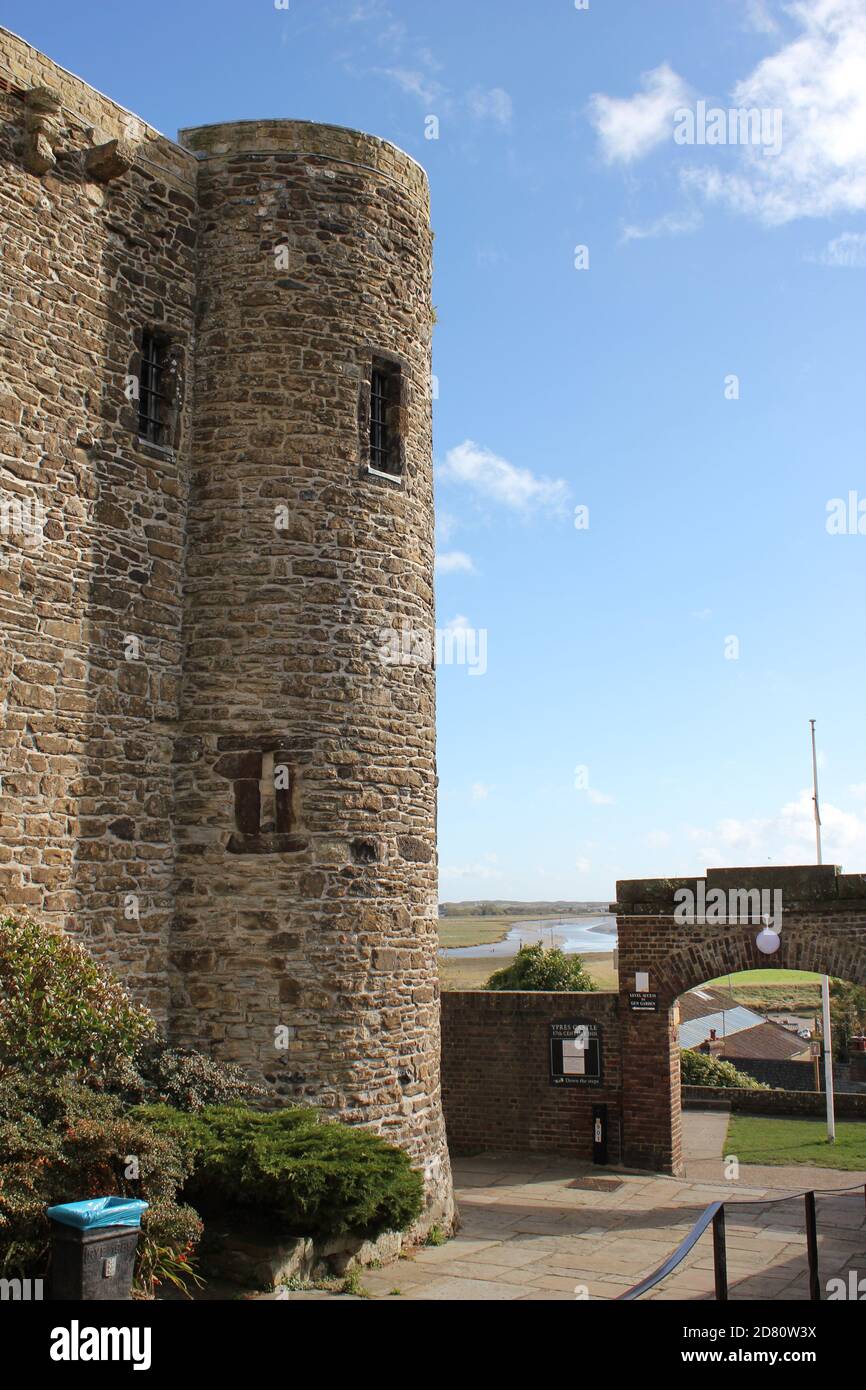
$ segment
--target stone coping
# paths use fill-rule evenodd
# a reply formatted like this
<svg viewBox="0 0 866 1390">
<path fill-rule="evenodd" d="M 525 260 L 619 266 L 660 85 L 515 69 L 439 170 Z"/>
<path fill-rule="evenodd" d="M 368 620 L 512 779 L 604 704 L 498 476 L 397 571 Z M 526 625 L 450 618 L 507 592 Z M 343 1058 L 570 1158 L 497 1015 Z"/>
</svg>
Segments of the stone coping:
<svg viewBox="0 0 866 1390">
<path fill-rule="evenodd" d="M 696 893 L 698 884 L 703 883 L 707 892 L 714 890 L 782 890 L 787 910 L 797 904 L 847 908 L 866 904 L 866 873 L 844 874 L 838 865 L 797 865 L 793 866 L 759 866 L 709 869 L 704 877 L 676 877 L 618 881 L 616 887 L 616 901 L 610 904 L 610 911 L 622 914 L 635 910 L 666 912 L 673 909 L 675 892 L 687 887 Z"/>
</svg>

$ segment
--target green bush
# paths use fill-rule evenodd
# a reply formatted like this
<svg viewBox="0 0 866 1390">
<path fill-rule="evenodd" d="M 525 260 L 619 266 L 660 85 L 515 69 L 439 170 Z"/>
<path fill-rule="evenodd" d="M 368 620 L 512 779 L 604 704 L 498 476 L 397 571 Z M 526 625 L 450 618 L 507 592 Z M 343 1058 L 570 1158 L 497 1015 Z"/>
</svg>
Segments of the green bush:
<svg viewBox="0 0 866 1390">
<path fill-rule="evenodd" d="M 163 1280 L 184 1283 L 184 1271 L 196 1278 L 190 1259 L 201 1233 L 201 1221 L 190 1207 L 177 1204 L 177 1194 L 191 1170 L 183 1148 L 171 1135 L 151 1128 L 139 1117 L 125 1113 L 119 1099 L 97 1092 L 71 1079 L 8 1075 L 0 1078 L 0 1276 L 46 1277 L 50 1224 L 45 1214 L 47 1206 L 95 1196 L 122 1195 L 144 1198 L 150 1205 L 143 1218 L 136 1263 L 137 1291 L 150 1294 Z"/>
<path fill-rule="evenodd" d="M 681 1084 L 698 1086 L 717 1087 L 757 1090 L 767 1090 L 771 1088 L 745 1073 L 740 1071 L 731 1063 L 691 1049 L 684 1049 L 681 1053 Z"/>
<path fill-rule="evenodd" d="M 95 962 L 82 944 L 29 920 L 21 921 L 8 917 L 0 921 L 0 1075 L 8 1069 L 32 1075 L 72 1077 L 98 1089 L 115 1093 L 131 1104 L 162 1100 L 183 1110 L 250 1099 L 265 1092 L 253 1085 L 239 1067 L 212 1059 L 193 1050 L 167 1046 L 148 1010 L 134 1003 L 107 968 Z"/>
<path fill-rule="evenodd" d="M 387 1230 L 403 1230 L 413 1223 L 422 1210 L 423 1184 L 404 1153 L 369 1132 L 334 1122 L 322 1122 L 314 1110 L 297 1108 L 260 1112 L 235 1106 L 209 1107 L 186 1115 L 165 1106 L 145 1106 L 135 1112 L 148 1125 L 181 1141 L 194 1167 L 183 1194 L 206 1216 L 231 1211 L 259 1217 L 291 1235 L 329 1238 L 345 1234 L 371 1238 Z"/>
<path fill-rule="evenodd" d="M 550 991 L 591 992 L 598 988 L 585 969 L 583 959 L 578 955 L 567 955 L 559 948 L 546 949 L 540 942 L 530 946 L 521 947 L 512 963 L 492 974 L 483 988 L 493 991 Z"/>
<path fill-rule="evenodd" d="M 127 1060 L 137 1048 L 156 1035 L 156 1025 L 148 1011 L 135 1004 L 109 972 L 96 964 L 82 945 L 63 934 L 44 929 L 33 921 L 8 917 L 0 921 L 0 1073 L 11 1067 L 37 1076 L 68 1075 L 101 1084 L 125 1068 Z"/>
<path fill-rule="evenodd" d="M 851 1036 L 861 1036 L 866 1026 L 866 989 L 850 982 L 835 978 L 830 981 L 831 1030 L 834 1056 L 838 1059 L 848 1060 Z"/>
<path fill-rule="evenodd" d="M 167 1046 L 161 1039 L 138 1049 L 133 1060 L 133 1070 L 117 1083 L 125 1099 L 132 1103 L 163 1102 L 179 1110 L 194 1111 L 206 1106 L 241 1102 L 266 1093 L 265 1088 L 253 1084 L 240 1067 L 211 1058 L 194 1050 Z"/>
</svg>

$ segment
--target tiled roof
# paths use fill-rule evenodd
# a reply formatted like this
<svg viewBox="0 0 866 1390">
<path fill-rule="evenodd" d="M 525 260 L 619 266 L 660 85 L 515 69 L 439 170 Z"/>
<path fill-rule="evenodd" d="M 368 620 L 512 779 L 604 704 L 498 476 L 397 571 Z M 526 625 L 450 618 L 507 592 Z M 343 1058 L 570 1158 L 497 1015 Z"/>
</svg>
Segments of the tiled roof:
<svg viewBox="0 0 866 1390">
<path fill-rule="evenodd" d="M 744 1030 L 728 1037 L 723 1055 L 727 1059 L 743 1059 L 790 1060 L 802 1054 L 805 1061 L 810 1055 L 809 1044 L 793 1033 L 770 1021 L 766 1021 L 756 1027 Z"/>
</svg>

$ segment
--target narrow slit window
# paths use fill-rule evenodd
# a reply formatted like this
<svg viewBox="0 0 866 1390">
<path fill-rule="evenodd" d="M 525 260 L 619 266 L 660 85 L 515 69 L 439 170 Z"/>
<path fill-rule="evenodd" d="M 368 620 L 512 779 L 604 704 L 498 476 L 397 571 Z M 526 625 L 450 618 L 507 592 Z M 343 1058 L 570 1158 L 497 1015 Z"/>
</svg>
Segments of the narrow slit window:
<svg viewBox="0 0 866 1390">
<path fill-rule="evenodd" d="M 374 368 L 372 373 L 371 388 L 370 453 L 370 465 L 379 471 L 389 471 L 391 444 L 388 415 L 390 402 L 389 377 L 384 371 Z"/>
<path fill-rule="evenodd" d="M 142 338 L 141 364 L 139 384 L 139 437 L 155 445 L 164 445 L 166 436 L 165 417 L 168 403 L 165 389 L 169 343 L 146 331 Z"/>
<path fill-rule="evenodd" d="M 369 381 L 369 404 L 366 422 L 361 420 L 362 431 L 366 431 L 366 462 L 372 471 L 398 478 L 404 472 L 405 384 L 400 364 L 388 358 L 373 356 Z"/>
</svg>

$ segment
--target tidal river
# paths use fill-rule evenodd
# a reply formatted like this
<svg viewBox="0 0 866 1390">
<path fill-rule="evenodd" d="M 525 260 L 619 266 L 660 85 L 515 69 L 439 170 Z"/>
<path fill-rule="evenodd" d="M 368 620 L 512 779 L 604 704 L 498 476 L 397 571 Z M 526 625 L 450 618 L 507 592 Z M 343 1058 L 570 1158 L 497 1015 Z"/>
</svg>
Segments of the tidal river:
<svg viewBox="0 0 866 1390">
<path fill-rule="evenodd" d="M 542 921 L 525 920 L 515 923 L 501 941 L 489 944 L 446 949 L 439 953 L 446 958 L 494 958 L 515 955 L 521 945 L 532 945 L 541 940 L 546 947 L 558 946 L 567 954 L 585 954 L 616 950 L 617 941 L 614 915 L 604 915 L 577 919 L 561 919 Z"/>
</svg>

